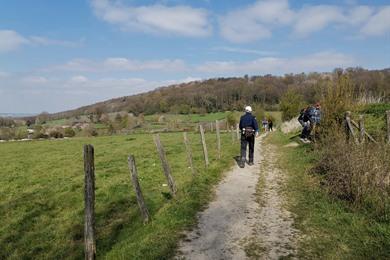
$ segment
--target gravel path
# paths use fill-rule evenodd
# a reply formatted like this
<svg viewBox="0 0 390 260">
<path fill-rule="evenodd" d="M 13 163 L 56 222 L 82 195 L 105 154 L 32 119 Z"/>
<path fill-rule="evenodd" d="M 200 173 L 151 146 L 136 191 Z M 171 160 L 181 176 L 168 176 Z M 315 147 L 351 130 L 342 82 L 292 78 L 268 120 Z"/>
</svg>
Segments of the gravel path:
<svg viewBox="0 0 390 260">
<path fill-rule="evenodd" d="M 277 259 L 283 256 L 293 256 L 295 252 L 295 239 L 297 232 L 292 227 L 293 221 L 290 213 L 283 208 L 283 199 L 280 194 L 280 183 L 283 179 L 281 171 L 276 166 L 276 160 L 274 148 L 268 145 L 265 148 L 262 144 L 265 134 L 256 139 L 254 166 L 246 165 L 244 169 L 234 166 L 226 175 L 225 179 L 217 186 L 215 200 L 210 203 L 207 209 L 199 214 L 197 227 L 186 234 L 186 238 L 180 242 L 177 259 Z M 256 194 L 256 185 L 260 188 Z M 265 154 L 261 149 L 267 150 Z"/>
</svg>

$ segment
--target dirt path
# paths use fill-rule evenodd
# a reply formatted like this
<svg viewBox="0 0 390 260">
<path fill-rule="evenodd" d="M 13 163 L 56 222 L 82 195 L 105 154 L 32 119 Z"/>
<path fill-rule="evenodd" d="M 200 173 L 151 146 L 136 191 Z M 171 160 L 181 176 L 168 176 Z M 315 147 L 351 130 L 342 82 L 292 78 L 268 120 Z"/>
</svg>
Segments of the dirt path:
<svg viewBox="0 0 390 260">
<path fill-rule="evenodd" d="M 270 145 L 263 147 L 264 135 L 256 140 L 255 153 L 255 163 L 252 167 L 247 165 L 244 169 L 234 166 L 227 174 L 225 178 L 217 187 L 215 200 L 209 204 L 208 208 L 198 215 L 198 225 L 193 231 L 186 233 L 186 238 L 180 244 L 177 259 L 277 259 L 283 256 L 293 256 L 295 252 L 295 239 L 297 231 L 292 228 L 293 221 L 290 213 L 283 208 L 283 199 L 280 193 L 280 187 L 283 180 L 282 173 L 276 166 L 275 148 Z M 260 189 L 256 195 L 256 186 Z M 264 155 L 263 149 L 268 151 Z"/>
</svg>

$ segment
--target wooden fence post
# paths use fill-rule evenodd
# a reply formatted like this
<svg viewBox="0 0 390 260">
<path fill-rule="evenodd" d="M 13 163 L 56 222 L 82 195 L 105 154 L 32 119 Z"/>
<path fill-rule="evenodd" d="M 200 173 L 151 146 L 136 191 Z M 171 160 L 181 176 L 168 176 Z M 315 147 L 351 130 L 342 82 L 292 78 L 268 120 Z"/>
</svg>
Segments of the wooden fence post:
<svg viewBox="0 0 390 260">
<path fill-rule="evenodd" d="M 390 110 L 388 110 L 387 112 L 386 110 L 387 124 L 387 143 L 390 144 Z"/>
<path fill-rule="evenodd" d="M 210 124 L 211 133 L 212 132 L 214 131 L 214 126 L 212 121 Z"/>
<path fill-rule="evenodd" d="M 208 167 L 209 163 L 208 154 L 206 143 L 203 127 L 200 123 L 199 127 L 201 136 L 201 142 L 202 142 L 204 158 L 205 162 L 205 166 Z"/>
<path fill-rule="evenodd" d="M 346 127 L 347 140 L 349 141 L 350 136 L 352 135 L 353 138 L 355 143 L 357 144 L 358 143 L 357 138 L 353 129 L 351 122 L 351 117 L 350 119 L 351 113 L 350 111 L 347 111 L 345 115 Z"/>
<path fill-rule="evenodd" d="M 193 165 L 193 160 L 191 147 L 189 142 L 187 132 L 183 132 L 184 141 L 186 149 L 188 162 L 190 167 L 192 171 L 192 174 L 195 175 L 196 173 L 196 171 Z"/>
<path fill-rule="evenodd" d="M 215 124 L 216 128 L 217 142 L 218 160 L 219 159 L 220 161 L 221 157 L 221 144 L 220 133 L 219 122 L 217 119 Z"/>
<path fill-rule="evenodd" d="M 362 145 L 365 141 L 365 132 L 364 117 L 363 115 L 359 115 L 359 125 L 360 137 L 359 135 L 360 142 Z"/>
<path fill-rule="evenodd" d="M 128 158 L 128 168 L 129 166 L 131 180 L 136 194 L 137 202 L 141 212 L 144 222 L 145 223 L 149 222 L 150 218 L 149 212 L 146 206 L 141 188 L 139 182 L 138 178 L 138 174 L 136 166 L 135 159 L 133 155 L 129 155 Z"/>
<path fill-rule="evenodd" d="M 240 133 L 239 124 L 236 125 L 236 130 L 237 140 L 240 140 Z"/>
<path fill-rule="evenodd" d="M 94 155 L 94 147 L 91 145 L 84 145 L 83 149 L 85 181 L 84 200 L 85 198 L 85 212 L 84 240 L 85 246 L 85 260 L 91 260 L 95 259 L 96 255 L 95 227 L 95 215 L 94 211 L 95 199 L 95 178 Z"/>
<path fill-rule="evenodd" d="M 177 189 L 173 178 L 171 174 L 171 170 L 167 161 L 165 151 L 161 143 L 160 139 L 159 134 L 155 134 L 157 135 L 154 135 L 154 141 L 156 145 L 162 165 L 164 173 L 168 183 L 168 185 L 171 191 L 173 196 L 175 196 Z"/>
</svg>

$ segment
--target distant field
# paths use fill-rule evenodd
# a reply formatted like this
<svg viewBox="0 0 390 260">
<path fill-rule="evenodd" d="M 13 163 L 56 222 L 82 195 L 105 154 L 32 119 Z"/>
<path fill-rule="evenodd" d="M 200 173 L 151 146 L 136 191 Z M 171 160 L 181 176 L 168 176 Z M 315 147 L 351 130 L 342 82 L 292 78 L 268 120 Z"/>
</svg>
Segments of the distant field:
<svg viewBox="0 0 390 260">
<path fill-rule="evenodd" d="M 0 143 L 0 259 L 10 258 L 15 259 L 43 258 L 48 259 L 83 259 L 83 199 L 84 183 L 82 152 L 82 145 L 88 143 L 95 145 L 96 187 L 96 208 L 97 254 L 99 258 L 117 259 L 121 257 L 147 259 L 165 258 L 171 256 L 179 236 L 179 231 L 193 222 L 195 214 L 211 196 L 210 187 L 221 178 L 221 173 L 233 163 L 232 157 L 238 152 L 237 144 L 233 146 L 230 134 L 222 134 L 223 156 L 221 161 L 216 160 L 216 139 L 213 133 L 206 134 L 211 161 L 210 169 L 204 170 L 199 134 L 189 134 L 192 145 L 196 167 L 200 174 L 194 180 L 187 165 L 185 150 L 182 140 L 182 133 L 160 134 L 180 193 L 175 200 L 162 195 L 168 193 L 168 188 L 162 185 L 166 183 L 151 135 L 144 134 L 90 138 L 79 138 L 57 141 L 37 141 L 18 143 Z M 130 179 L 126 158 L 129 152 L 135 155 L 141 184 L 153 221 L 149 225 L 143 226 Z"/>
</svg>

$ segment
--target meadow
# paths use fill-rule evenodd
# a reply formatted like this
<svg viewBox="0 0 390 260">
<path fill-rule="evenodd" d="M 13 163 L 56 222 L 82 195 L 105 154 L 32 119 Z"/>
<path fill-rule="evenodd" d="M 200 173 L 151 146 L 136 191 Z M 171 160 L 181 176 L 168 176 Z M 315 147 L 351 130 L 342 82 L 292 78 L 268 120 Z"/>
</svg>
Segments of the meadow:
<svg viewBox="0 0 390 260">
<path fill-rule="evenodd" d="M 222 145 L 222 159 L 217 161 L 215 133 L 207 133 L 206 137 L 211 165 L 206 170 L 204 165 L 199 133 L 189 133 L 196 168 L 199 174 L 194 178 L 188 166 L 182 133 L 160 134 L 179 192 L 174 199 L 170 195 L 151 134 L 140 134 L 86 138 L 75 138 L 64 140 L 50 140 L 23 142 L 0 143 L 0 259 L 34 259 L 38 258 L 63 259 L 79 259 L 84 257 L 83 235 L 84 229 L 84 182 L 82 146 L 89 143 L 95 146 L 96 200 L 95 204 L 96 220 L 97 254 L 98 258 L 117 259 L 165 259 L 171 257 L 183 230 L 194 224 L 196 212 L 202 208 L 212 196 L 212 186 L 220 180 L 224 171 L 232 165 L 232 159 L 238 152 L 238 144 L 233 144 L 230 133 L 221 133 Z M 152 217 L 151 224 L 143 224 L 131 183 L 127 160 L 129 153 L 135 156 L 141 185 L 147 205 Z"/>
</svg>

